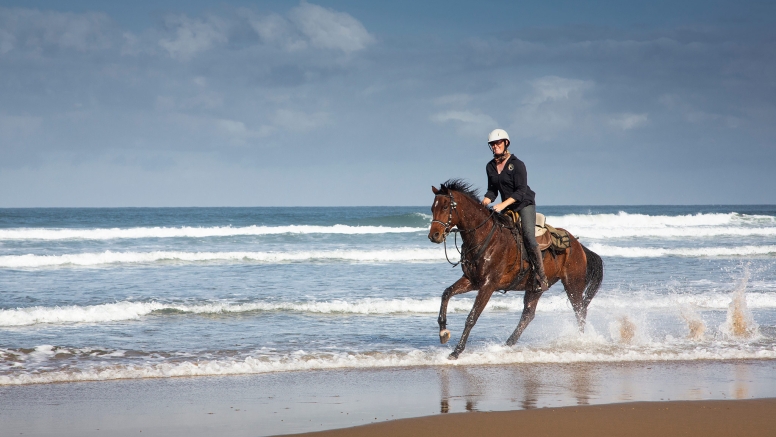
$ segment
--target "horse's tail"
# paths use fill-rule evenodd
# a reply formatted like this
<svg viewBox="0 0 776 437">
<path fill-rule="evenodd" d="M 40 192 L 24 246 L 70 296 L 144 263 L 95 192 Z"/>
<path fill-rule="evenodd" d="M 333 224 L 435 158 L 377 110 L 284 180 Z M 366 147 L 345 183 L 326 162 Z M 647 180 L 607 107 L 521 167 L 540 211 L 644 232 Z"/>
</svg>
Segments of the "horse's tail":
<svg viewBox="0 0 776 437">
<path fill-rule="evenodd" d="M 603 262 L 600 256 L 589 249 L 580 243 L 585 254 L 587 260 L 585 280 L 586 287 L 584 293 L 584 306 L 585 309 L 598 291 L 603 279 L 604 269 Z"/>
</svg>

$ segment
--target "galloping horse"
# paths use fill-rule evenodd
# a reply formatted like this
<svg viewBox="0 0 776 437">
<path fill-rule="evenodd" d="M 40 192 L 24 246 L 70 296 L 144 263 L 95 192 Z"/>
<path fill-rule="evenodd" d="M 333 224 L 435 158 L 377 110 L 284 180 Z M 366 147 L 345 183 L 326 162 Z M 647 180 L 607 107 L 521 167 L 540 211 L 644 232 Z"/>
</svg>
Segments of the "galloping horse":
<svg viewBox="0 0 776 437">
<path fill-rule="evenodd" d="M 534 273 L 524 255 L 522 241 L 516 240 L 510 228 L 516 226 L 505 216 L 492 212 L 481 204 L 477 193 L 470 185 L 458 179 L 452 179 L 442 184 L 440 189 L 432 187 L 435 197 L 432 209 L 433 218 L 428 237 L 433 243 L 442 243 L 454 229 L 461 234 L 463 242 L 461 249 L 461 265 L 463 276 L 443 292 L 438 322 L 440 342 L 445 345 L 450 337 L 450 331 L 446 329 L 447 304 L 452 296 L 478 289 L 478 293 L 459 342 L 448 358 L 456 360 L 465 347 L 469 334 L 493 293 L 498 290 L 525 290 L 523 311 L 518 325 L 505 344 L 510 346 L 515 344 L 527 326 L 534 318 L 537 304 L 542 292 L 536 283 Z M 580 332 L 584 331 L 587 308 L 598 290 L 603 279 L 603 263 L 601 258 L 569 234 L 571 245 L 564 252 L 553 254 L 548 251 L 544 253 L 543 260 L 546 275 L 550 286 L 561 280 L 576 316 Z"/>
</svg>

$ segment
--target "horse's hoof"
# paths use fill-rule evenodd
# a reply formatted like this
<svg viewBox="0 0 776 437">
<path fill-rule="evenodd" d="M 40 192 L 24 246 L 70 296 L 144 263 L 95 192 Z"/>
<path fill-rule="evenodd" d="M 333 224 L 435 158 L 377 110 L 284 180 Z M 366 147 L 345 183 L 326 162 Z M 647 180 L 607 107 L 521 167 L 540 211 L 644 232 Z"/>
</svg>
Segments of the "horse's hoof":
<svg viewBox="0 0 776 437">
<path fill-rule="evenodd" d="M 448 342 L 451 336 L 451 334 L 449 330 L 445 329 L 439 332 L 440 342 L 442 344 L 444 344 Z"/>
<path fill-rule="evenodd" d="M 448 356 L 448 360 L 457 360 L 459 355 L 458 353 L 454 351 Z"/>
</svg>

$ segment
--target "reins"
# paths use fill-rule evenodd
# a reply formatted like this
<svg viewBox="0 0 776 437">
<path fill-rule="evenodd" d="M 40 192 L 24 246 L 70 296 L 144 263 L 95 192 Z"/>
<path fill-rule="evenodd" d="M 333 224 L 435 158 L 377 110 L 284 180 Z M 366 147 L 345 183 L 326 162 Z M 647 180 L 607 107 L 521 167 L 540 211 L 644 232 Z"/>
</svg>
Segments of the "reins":
<svg viewBox="0 0 776 437">
<path fill-rule="evenodd" d="M 459 228 L 453 229 L 451 227 L 453 211 L 455 210 L 457 214 L 460 214 L 457 209 L 457 203 L 454 199 L 452 193 L 449 193 L 450 203 L 447 224 L 438 220 L 432 220 L 432 223 L 436 222 L 444 226 L 444 235 L 443 242 L 446 260 L 454 268 L 460 264 L 466 265 L 471 262 L 466 260 L 463 252 L 458 248 L 457 241 L 457 233 L 473 232 L 483 226 L 493 218 L 496 213 L 493 209 L 486 219 L 474 228 L 468 230 Z M 446 239 L 451 232 L 454 236 L 454 245 L 460 256 L 460 260 L 454 263 L 450 260 L 447 252 Z M 498 224 L 494 221 L 492 228 L 485 240 L 480 246 L 475 258 L 476 259 L 480 257 L 486 248 L 493 236 Z"/>
</svg>

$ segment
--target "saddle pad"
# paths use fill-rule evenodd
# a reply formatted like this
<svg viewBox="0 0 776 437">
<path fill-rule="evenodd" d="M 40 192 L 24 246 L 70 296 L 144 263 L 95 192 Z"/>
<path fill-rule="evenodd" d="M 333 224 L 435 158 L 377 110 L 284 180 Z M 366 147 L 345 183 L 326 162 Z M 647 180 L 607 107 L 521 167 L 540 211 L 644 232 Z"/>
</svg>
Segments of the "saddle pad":
<svg viewBox="0 0 776 437">
<path fill-rule="evenodd" d="M 538 241 L 540 236 L 541 237 L 547 233 L 547 228 L 545 227 L 546 219 L 544 215 L 540 213 L 536 213 L 535 235 Z M 506 214 L 512 218 L 513 222 L 517 223 L 520 219 L 518 214 L 513 211 L 506 211 Z"/>
<path fill-rule="evenodd" d="M 536 218 L 535 235 L 537 238 L 537 242 L 539 241 L 539 237 L 547 233 L 547 228 L 545 227 L 546 219 L 544 215 L 540 213 L 536 213 Z"/>
<path fill-rule="evenodd" d="M 553 244 L 551 233 L 547 232 L 546 228 L 543 228 L 545 232 L 540 235 L 536 235 L 536 241 L 539 247 L 539 249 L 543 251 L 549 248 Z M 537 229 L 538 231 L 538 226 Z"/>
</svg>

